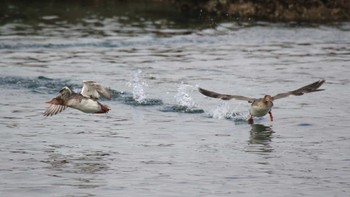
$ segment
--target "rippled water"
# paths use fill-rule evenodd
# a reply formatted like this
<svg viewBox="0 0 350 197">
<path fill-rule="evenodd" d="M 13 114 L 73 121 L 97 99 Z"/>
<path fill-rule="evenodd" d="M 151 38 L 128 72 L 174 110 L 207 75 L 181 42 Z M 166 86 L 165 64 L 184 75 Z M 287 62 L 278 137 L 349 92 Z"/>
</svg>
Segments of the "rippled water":
<svg viewBox="0 0 350 197">
<path fill-rule="evenodd" d="M 19 19 L 2 22 L 0 29 L 0 89 L 2 93 L 0 103 L 0 196 L 107 196 L 346 196 L 350 191 L 349 121 L 350 47 L 350 24 L 320 25 L 273 24 L 267 23 L 244 24 L 233 22 L 221 22 L 214 26 L 203 21 L 196 21 L 193 27 L 183 20 L 167 16 L 113 15 L 109 13 L 103 15 L 88 13 L 75 20 L 58 14 L 44 12 L 33 22 Z M 101 100 L 111 108 L 110 113 L 99 115 L 85 114 L 72 108 L 52 117 L 43 117 L 42 112 L 49 106 L 44 102 L 55 96 L 61 87 L 69 86 L 78 92 L 84 79 L 96 80 L 112 90 L 113 97 L 111 101 Z M 254 125 L 247 125 L 248 103 L 237 101 L 223 101 L 207 98 L 197 92 L 197 86 L 221 92 L 256 97 L 295 89 L 319 79 L 326 79 L 325 91 L 276 101 L 274 109 L 275 122 L 270 122 L 268 117 L 257 119 Z"/>
</svg>

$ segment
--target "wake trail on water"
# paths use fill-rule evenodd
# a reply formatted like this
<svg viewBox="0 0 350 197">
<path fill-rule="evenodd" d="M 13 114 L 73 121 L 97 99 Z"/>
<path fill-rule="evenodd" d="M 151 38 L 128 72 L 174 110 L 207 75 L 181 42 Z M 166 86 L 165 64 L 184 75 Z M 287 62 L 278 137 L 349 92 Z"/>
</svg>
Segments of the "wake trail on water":
<svg viewBox="0 0 350 197">
<path fill-rule="evenodd" d="M 177 91 L 173 98 L 175 103 L 164 103 L 162 99 L 150 98 L 149 99 L 145 89 L 148 85 L 143 78 L 142 70 L 136 70 L 132 75 L 131 81 L 126 84 L 133 90 L 130 92 L 124 91 L 120 91 L 110 88 L 106 88 L 111 92 L 112 96 L 111 101 L 117 101 L 124 104 L 134 106 L 160 106 L 159 111 L 164 112 L 169 112 L 193 114 L 205 113 L 205 110 L 200 108 L 191 96 L 191 92 L 197 92 L 198 86 L 182 83 L 178 85 Z M 38 94 L 53 94 L 57 95 L 59 91 L 62 87 L 67 86 L 78 92 L 81 90 L 81 84 L 76 84 L 69 81 L 71 80 L 58 79 L 54 79 L 43 76 L 39 76 L 35 78 L 30 78 L 15 76 L 0 76 L 0 85 L 6 88 L 21 89 L 29 89 L 30 92 Z M 216 107 L 212 112 L 209 112 L 207 117 L 217 119 L 225 119 L 237 121 L 246 120 L 248 114 L 237 112 L 237 108 L 241 105 L 239 104 L 232 110 L 228 101 L 220 101 Z"/>
<path fill-rule="evenodd" d="M 131 86 L 132 92 L 123 91 L 119 91 L 111 88 L 106 88 L 111 92 L 112 96 L 111 101 L 117 101 L 127 105 L 136 106 L 161 106 L 160 111 L 165 112 L 197 113 L 203 113 L 204 110 L 195 107 L 194 103 L 184 89 L 185 86 L 180 86 L 177 94 L 174 96 L 176 104 L 164 104 L 163 99 L 152 98 L 148 98 L 145 88 L 147 84 L 142 78 L 142 71 L 138 69 L 133 75 L 132 80 L 128 84 Z M 67 86 L 77 92 L 81 91 L 81 84 L 77 84 L 73 83 L 69 80 L 58 79 L 54 79 L 43 76 L 39 76 L 34 78 L 21 77 L 17 76 L 0 76 L 0 86 L 5 88 L 18 89 L 28 89 L 30 92 L 38 94 L 50 94 L 57 95 L 62 87 Z M 105 100 L 102 97 L 101 100 Z"/>
</svg>

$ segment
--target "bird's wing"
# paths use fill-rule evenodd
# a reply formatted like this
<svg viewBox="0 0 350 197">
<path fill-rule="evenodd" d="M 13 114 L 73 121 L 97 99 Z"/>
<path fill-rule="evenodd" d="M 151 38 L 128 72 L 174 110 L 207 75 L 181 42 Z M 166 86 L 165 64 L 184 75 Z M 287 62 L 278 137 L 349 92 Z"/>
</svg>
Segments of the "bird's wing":
<svg viewBox="0 0 350 197">
<path fill-rule="evenodd" d="M 67 108 L 67 106 L 61 105 L 57 105 L 53 104 L 42 114 L 45 116 L 50 116 L 55 115 L 60 112 L 61 112 Z"/>
<path fill-rule="evenodd" d="M 83 81 L 83 87 L 81 91 L 81 94 L 86 97 L 93 98 L 91 99 L 98 100 L 100 96 L 100 95 L 108 99 L 111 99 L 111 93 L 105 88 L 101 85 L 93 81 Z"/>
<path fill-rule="evenodd" d="M 322 91 L 325 89 L 317 89 L 326 81 L 324 80 L 320 80 L 313 83 L 300 88 L 296 90 L 291 91 L 283 93 L 280 93 L 274 96 L 273 95 L 273 100 L 284 98 L 292 95 L 297 96 L 304 95 L 302 94 L 308 93 L 320 91 Z"/>
<path fill-rule="evenodd" d="M 199 92 L 209 97 L 222 99 L 223 100 L 228 100 L 232 99 L 248 101 L 248 102 L 252 102 L 256 99 L 252 98 L 246 97 L 245 96 L 233 95 L 222 94 L 214 92 L 200 88 L 199 87 Z"/>
</svg>

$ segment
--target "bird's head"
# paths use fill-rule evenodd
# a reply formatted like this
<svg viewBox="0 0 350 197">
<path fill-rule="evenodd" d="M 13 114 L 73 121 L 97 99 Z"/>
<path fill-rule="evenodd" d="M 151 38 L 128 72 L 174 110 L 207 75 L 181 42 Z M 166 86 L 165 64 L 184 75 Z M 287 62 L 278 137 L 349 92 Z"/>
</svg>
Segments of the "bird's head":
<svg viewBox="0 0 350 197">
<path fill-rule="evenodd" d="M 69 87 L 63 87 L 59 92 L 61 97 L 64 98 L 64 99 L 69 97 L 73 92 Z"/>
<path fill-rule="evenodd" d="M 66 93 L 71 94 L 72 92 L 72 90 L 68 87 L 66 86 L 62 88 L 59 92 L 61 94 L 68 94 Z"/>
<path fill-rule="evenodd" d="M 267 102 L 272 102 L 273 101 L 273 97 L 269 95 L 265 95 L 264 97 L 264 101 Z"/>
</svg>

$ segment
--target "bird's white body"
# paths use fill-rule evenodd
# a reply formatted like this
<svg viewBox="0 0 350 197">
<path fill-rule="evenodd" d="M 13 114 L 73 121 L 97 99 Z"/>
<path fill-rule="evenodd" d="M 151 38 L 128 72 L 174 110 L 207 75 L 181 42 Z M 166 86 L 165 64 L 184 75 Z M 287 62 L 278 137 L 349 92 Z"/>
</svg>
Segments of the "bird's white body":
<svg viewBox="0 0 350 197">
<path fill-rule="evenodd" d="M 77 102 L 68 103 L 68 106 L 79 110 L 86 113 L 93 113 L 100 112 L 101 110 L 101 106 L 98 102 L 91 99 L 86 99 L 84 98 Z"/>
</svg>

